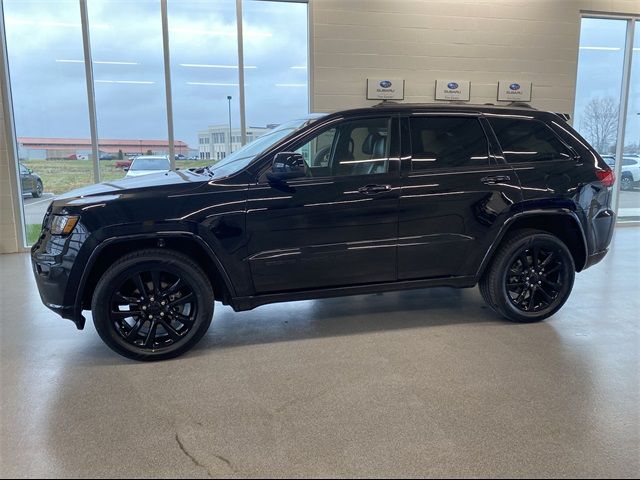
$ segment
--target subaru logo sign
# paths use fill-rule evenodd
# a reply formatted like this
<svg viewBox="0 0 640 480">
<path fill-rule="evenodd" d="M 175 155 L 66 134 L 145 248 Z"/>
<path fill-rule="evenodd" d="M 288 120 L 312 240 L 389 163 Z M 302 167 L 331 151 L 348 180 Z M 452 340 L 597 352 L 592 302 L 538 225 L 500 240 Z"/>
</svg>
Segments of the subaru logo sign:
<svg viewBox="0 0 640 480">
<path fill-rule="evenodd" d="M 513 83 L 509 85 L 509 89 L 512 90 L 519 90 L 521 88 L 520 84 L 516 83 Z"/>
<path fill-rule="evenodd" d="M 392 82 L 388 80 L 384 80 L 380 82 L 380 86 L 383 88 L 388 88 L 392 86 Z"/>
<path fill-rule="evenodd" d="M 450 89 L 457 89 L 459 86 L 459 84 L 455 82 L 451 82 L 446 86 Z"/>
</svg>

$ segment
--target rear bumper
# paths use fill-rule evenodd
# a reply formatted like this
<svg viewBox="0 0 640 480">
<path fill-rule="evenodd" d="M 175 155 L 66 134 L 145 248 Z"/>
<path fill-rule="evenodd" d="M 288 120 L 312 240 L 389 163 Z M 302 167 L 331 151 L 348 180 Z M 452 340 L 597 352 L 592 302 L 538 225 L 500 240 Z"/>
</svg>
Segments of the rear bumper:
<svg viewBox="0 0 640 480">
<path fill-rule="evenodd" d="M 584 268 L 588 268 L 598 263 L 605 257 L 609 250 L 608 248 L 604 250 L 588 256 L 586 264 Z"/>
</svg>

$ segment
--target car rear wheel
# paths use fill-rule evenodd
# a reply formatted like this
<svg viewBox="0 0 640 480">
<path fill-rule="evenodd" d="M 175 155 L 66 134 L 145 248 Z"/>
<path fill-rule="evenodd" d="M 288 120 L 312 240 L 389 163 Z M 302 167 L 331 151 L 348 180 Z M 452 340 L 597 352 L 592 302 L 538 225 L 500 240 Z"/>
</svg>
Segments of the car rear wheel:
<svg viewBox="0 0 640 480">
<path fill-rule="evenodd" d="M 621 178 L 621 189 L 627 191 L 632 190 L 633 188 L 633 180 L 630 176 L 626 175 Z"/>
<path fill-rule="evenodd" d="M 193 347 L 207 331 L 212 320 L 214 301 L 213 291 L 208 278 L 201 268 L 188 257 L 175 251 L 156 249 L 149 249 L 135 252 L 122 258 L 109 268 L 98 282 L 92 300 L 92 311 L 94 324 L 102 340 L 114 351 L 129 358 L 146 361 L 162 360 L 179 356 Z"/>
<path fill-rule="evenodd" d="M 43 184 L 41 180 L 37 180 L 36 183 L 35 189 L 31 192 L 33 198 L 39 198 L 42 196 L 43 192 Z"/>
<path fill-rule="evenodd" d="M 511 234 L 500 247 L 487 271 L 480 280 L 480 290 L 485 301 L 497 312 L 513 322 L 534 322 L 542 320 L 552 315 L 562 307 L 571 293 L 575 276 L 575 266 L 572 255 L 564 243 L 553 235 L 539 230 L 525 229 Z"/>
</svg>

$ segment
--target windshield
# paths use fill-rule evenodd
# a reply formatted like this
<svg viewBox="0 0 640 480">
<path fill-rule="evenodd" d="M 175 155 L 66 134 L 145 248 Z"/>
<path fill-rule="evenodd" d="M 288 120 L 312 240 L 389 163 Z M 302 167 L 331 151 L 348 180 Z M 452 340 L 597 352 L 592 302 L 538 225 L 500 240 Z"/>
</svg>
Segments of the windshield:
<svg viewBox="0 0 640 480">
<path fill-rule="evenodd" d="M 170 170 L 170 164 L 168 159 L 161 157 L 156 158 L 139 158 L 135 159 L 130 168 L 130 170 L 138 171 L 139 170 Z"/>
<path fill-rule="evenodd" d="M 290 134 L 318 118 L 318 117 L 292 121 L 281 125 L 275 129 L 266 133 L 252 142 L 246 145 L 210 167 L 211 171 L 217 176 L 221 177 L 230 175 L 248 166 L 254 158 Z"/>
</svg>

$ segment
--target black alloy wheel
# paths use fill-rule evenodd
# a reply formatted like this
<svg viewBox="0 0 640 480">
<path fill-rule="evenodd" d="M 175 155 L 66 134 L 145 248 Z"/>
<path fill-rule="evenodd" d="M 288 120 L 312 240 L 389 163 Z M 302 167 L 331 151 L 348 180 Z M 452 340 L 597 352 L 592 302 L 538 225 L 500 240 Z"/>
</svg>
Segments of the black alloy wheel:
<svg viewBox="0 0 640 480">
<path fill-rule="evenodd" d="M 558 249 L 553 246 L 544 246 L 535 242 L 532 246 L 526 247 L 518 254 L 505 275 L 505 286 L 508 296 L 515 307 L 524 312 L 539 312 L 552 306 L 555 301 L 562 296 L 567 287 L 565 265 Z"/>
<path fill-rule="evenodd" d="M 105 272 L 97 284 L 92 301 L 92 311 L 94 324 L 102 340 L 117 353 L 138 360 L 162 360 L 180 355 L 194 346 L 208 330 L 213 314 L 213 291 L 208 277 L 192 259 L 178 252 L 162 249 L 149 249 L 135 252 L 120 259 Z"/>
<path fill-rule="evenodd" d="M 542 320 L 552 315 L 562 307 L 571 293 L 575 276 L 575 265 L 572 254 L 559 238 L 547 232 L 530 229 L 523 229 L 512 233 L 503 241 L 481 279 L 479 285 L 481 294 L 489 306 L 509 320 L 517 322 L 533 322 Z"/>
<path fill-rule="evenodd" d="M 178 342 L 186 336 L 195 323 L 197 308 L 196 297 L 191 286 L 178 275 L 158 269 L 132 273 L 112 294 L 110 315 L 113 326 L 126 342 L 136 347 L 153 351 Z"/>
</svg>

